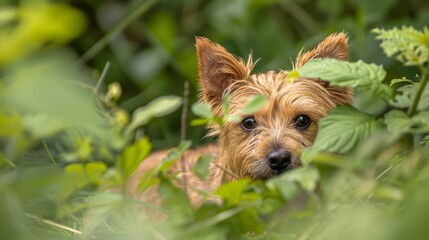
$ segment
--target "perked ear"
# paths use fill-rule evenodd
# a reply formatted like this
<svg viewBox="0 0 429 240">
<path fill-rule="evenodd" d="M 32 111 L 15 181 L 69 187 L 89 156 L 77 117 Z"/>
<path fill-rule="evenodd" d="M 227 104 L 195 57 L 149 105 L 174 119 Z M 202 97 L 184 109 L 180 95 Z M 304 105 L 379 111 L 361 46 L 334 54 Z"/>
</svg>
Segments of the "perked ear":
<svg viewBox="0 0 429 240">
<path fill-rule="evenodd" d="M 233 83 L 238 80 L 245 80 L 249 77 L 253 64 L 251 56 L 249 54 L 249 59 L 246 64 L 242 60 L 235 57 L 228 52 L 221 46 L 212 42 L 206 38 L 200 37 L 196 37 L 196 45 L 198 61 L 198 67 L 199 81 L 202 93 L 203 100 L 214 107 L 218 106 L 221 102 L 224 91 Z"/>
<path fill-rule="evenodd" d="M 300 68 L 313 58 L 333 58 L 339 60 L 344 60 L 344 61 L 348 59 L 348 36 L 344 33 L 341 32 L 332 34 L 326 38 L 313 49 L 309 52 L 305 52 L 301 51 L 296 58 L 295 68 Z M 346 87 L 331 86 L 327 81 L 316 80 L 319 84 L 323 86 L 330 94 L 333 101 L 338 105 L 350 104 L 352 101 L 353 93 L 351 89 Z"/>
<path fill-rule="evenodd" d="M 332 34 L 326 38 L 313 49 L 309 52 L 305 52 L 301 51 L 296 58 L 295 68 L 299 68 L 309 61 L 314 58 L 333 58 L 339 60 L 348 60 L 348 38 L 345 33 L 339 32 L 341 33 L 336 33 Z"/>
</svg>

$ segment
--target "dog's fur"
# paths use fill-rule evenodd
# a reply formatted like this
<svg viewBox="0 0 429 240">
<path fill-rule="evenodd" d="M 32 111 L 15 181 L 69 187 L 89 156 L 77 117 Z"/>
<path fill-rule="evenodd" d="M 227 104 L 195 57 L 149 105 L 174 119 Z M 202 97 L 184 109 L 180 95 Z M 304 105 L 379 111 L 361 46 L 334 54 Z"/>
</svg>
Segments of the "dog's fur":
<svg viewBox="0 0 429 240">
<path fill-rule="evenodd" d="M 201 87 L 201 100 L 211 106 L 214 115 L 222 117 L 222 96 L 228 91 L 230 113 L 238 115 L 243 120 L 250 117 L 255 120 L 251 130 L 246 130 L 240 122 L 227 122 L 221 126 L 210 125 L 211 134 L 219 136 L 218 143 L 188 151 L 184 154 L 185 164 L 185 170 L 181 166 L 180 161 L 170 170 L 174 172 L 182 172 L 180 176 L 186 176 L 187 185 L 191 186 L 188 190 L 188 194 L 192 203 L 196 206 L 201 202 L 201 197 L 195 189 L 206 191 L 212 191 L 224 183 L 238 178 L 267 179 L 280 173 L 301 166 L 300 157 L 301 149 L 312 145 L 317 133 L 317 122 L 337 105 L 348 104 L 352 99 L 352 91 L 347 88 L 331 86 L 325 81 L 300 77 L 291 82 L 287 80 L 288 72 L 286 71 L 251 74 L 253 63 L 251 56 L 246 62 L 233 56 L 222 47 L 205 38 L 197 37 L 196 43 L 199 73 L 199 83 Z M 295 60 L 295 68 L 299 68 L 314 58 L 333 58 L 345 61 L 348 57 L 347 36 L 343 33 L 336 33 L 328 37 L 312 50 L 308 52 L 301 51 Z M 200 179 L 190 171 L 199 156 L 209 153 L 215 157 L 210 167 L 211 175 L 205 180 Z M 131 183 L 131 188 L 135 189 L 139 178 L 150 169 L 156 167 L 167 152 L 159 152 L 153 154 L 143 161 L 137 170 L 135 178 Z M 263 95 L 268 99 L 265 106 L 253 114 L 243 114 L 242 109 L 255 94 Z M 285 151 L 290 161 L 285 168 L 277 171 L 272 168 L 268 161 L 270 153 Z M 143 193 L 143 198 L 157 203 L 156 191 L 152 189 Z M 298 116 L 305 116 L 310 119 L 309 126 L 302 128 L 297 127 Z M 178 186 L 183 186 L 179 179 Z"/>
</svg>

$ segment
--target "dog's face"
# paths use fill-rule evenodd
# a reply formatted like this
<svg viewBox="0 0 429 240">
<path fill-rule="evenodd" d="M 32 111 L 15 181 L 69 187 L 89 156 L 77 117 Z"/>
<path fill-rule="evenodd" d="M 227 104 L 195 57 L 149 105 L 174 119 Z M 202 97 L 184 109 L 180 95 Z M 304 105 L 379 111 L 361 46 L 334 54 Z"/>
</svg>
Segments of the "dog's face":
<svg viewBox="0 0 429 240">
<path fill-rule="evenodd" d="M 288 82 L 288 73 L 283 71 L 258 74 L 250 74 L 253 65 L 250 55 L 247 63 L 235 58 L 222 47 L 203 38 L 197 38 L 197 46 L 199 70 L 199 77 L 202 93 L 202 100 L 208 103 L 212 108 L 215 115 L 222 116 L 222 96 L 228 91 L 229 112 L 240 117 L 240 121 L 228 122 L 221 126 L 214 126 L 213 131 L 220 135 L 222 162 L 219 163 L 239 177 L 250 177 L 254 179 L 265 179 L 301 165 L 300 159 L 301 149 L 312 145 L 317 133 L 317 122 L 338 104 L 346 104 L 351 102 L 352 94 L 350 89 L 330 86 L 327 82 L 313 79 L 298 78 Z M 329 36 L 314 49 L 306 53 L 300 53 L 296 60 L 295 66 L 300 67 L 313 58 L 334 58 L 344 60 L 348 58 L 347 36 L 341 33 Z M 246 114 L 242 111 L 253 95 L 262 95 L 266 97 L 267 101 L 264 107 L 252 114 Z"/>
</svg>

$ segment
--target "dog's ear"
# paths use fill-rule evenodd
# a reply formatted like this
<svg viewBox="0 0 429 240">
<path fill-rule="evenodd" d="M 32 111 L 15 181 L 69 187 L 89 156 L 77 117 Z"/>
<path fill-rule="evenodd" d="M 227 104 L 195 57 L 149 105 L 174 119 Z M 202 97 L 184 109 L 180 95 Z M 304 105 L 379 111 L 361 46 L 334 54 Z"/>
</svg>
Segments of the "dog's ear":
<svg viewBox="0 0 429 240">
<path fill-rule="evenodd" d="M 339 60 L 348 60 L 348 38 L 345 33 L 339 32 L 341 33 L 336 33 L 332 34 L 326 38 L 321 42 L 313 49 L 311 51 L 305 52 L 302 49 L 296 58 L 295 68 L 299 68 L 309 61 L 314 58 L 333 58 Z"/>
<path fill-rule="evenodd" d="M 332 34 L 326 38 L 313 49 L 307 52 L 301 51 L 297 56 L 295 64 L 295 68 L 300 68 L 313 58 L 333 58 L 339 60 L 344 60 L 344 61 L 348 59 L 348 38 L 346 34 L 341 32 Z M 326 89 L 327 89 L 330 94 L 333 101 L 338 105 L 349 104 L 352 102 L 353 92 L 350 88 L 345 87 L 331 86 L 328 81 L 315 80 Z"/>
<path fill-rule="evenodd" d="M 199 81 L 202 93 L 203 100 L 214 107 L 218 106 L 221 102 L 224 91 L 234 82 L 240 80 L 246 80 L 249 76 L 253 64 L 250 55 L 248 62 L 244 63 L 243 59 L 238 59 L 225 50 L 222 46 L 216 44 L 205 38 L 197 37 L 196 40 L 196 45 L 198 61 L 198 67 Z"/>
</svg>

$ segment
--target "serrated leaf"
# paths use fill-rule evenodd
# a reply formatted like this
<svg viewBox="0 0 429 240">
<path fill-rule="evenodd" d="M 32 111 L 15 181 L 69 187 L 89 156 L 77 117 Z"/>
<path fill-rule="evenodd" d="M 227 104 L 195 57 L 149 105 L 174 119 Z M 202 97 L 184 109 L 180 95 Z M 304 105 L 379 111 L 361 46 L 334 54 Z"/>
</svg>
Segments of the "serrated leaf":
<svg viewBox="0 0 429 240">
<path fill-rule="evenodd" d="M 210 169 L 209 168 L 210 164 L 213 159 L 213 155 L 209 154 L 207 154 L 199 157 L 195 165 L 192 170 L 199 178 L 204 180 L 205 179 L 208 177 L 210 173 Z"/>
<path fill-rule="evenodd" d="M 147 137 L 143 137 L 133 144 L 124 149 L 116 160 L 119 171 L 123 173 L 127 177 L 134 173 L 134 172 L 138 166 L 151 151 L 152 145 Z"/>
<path fill-rule="evenodd" d="M 401 87 L 397 90 L 398 92 L 395 97 L 391 102 L 390 100 L 390 105 L 391 105 L 397 108 L 409 108 L 411 105 L 415 97 L 417 91 L 420 86 L 420 83 L 417 83 L 413 85 L 408 85 Z M 421 96 L 417 110 L 424 110 L 429 108 L 429 85 L 426 85 L 426 86 Z"/>
<path fill-rule="evenodd" d="M 387 75 L 382 66 L 378 66 L 374 64 L 367 64 L 362 61 L 354 62 L 349 62 L 332 59 L 326 58 L 328 59 L 313 59 L 297 70 L 302 77 L 316 78 L 328 81 L 333 85 L 339 86 L 368 89 L 374 92 L 378 91 L 383 86 L 382 82 Z"/>
<path fill-rule="evenodd" d="M 353 150 L 367 138 L 376 131 L 381 129 L 382 127 L 381 123 L 373 117 L 369 115 L 359 111 L 351 106 L 341 106 L 334 109 L 324 118 L 319 123 L 319 129 L 318 134 L 312 147 L 312 152 L 317 152 L 324 151 L 338 153 L 342 154 L 347 153 Z"/>
<path fill-rule="evenodd" d="M 125 135 L 128 135 L 137 128 L 146 124 L 154 117 L 160 117 L 171 113 L 180 107 L 182 103 L 182 98 L 177 96 L 163 96 L 155 99 L 145 106 L 136 109 L 134 112 L 130 123 L 125 130 Z"/>
<path fill-rule="evenodd" d="M 265 96 L 261 95 L 253 95 L 249 101 L 245 106 L 242 111 L 246 114 L 251 114 L 256 112 L 262 108 L 264 107 L 267 102 L 267 98 Z"/>
<path fill-rule="evenodd" d="M 373 32 L 378 34 L 377 39 L 382 40 L 381 46 L 383 49 L 386 55 L 390 57 L 394 56 L 398 61 L 402 62 L 406 65 L 423 65 L 424 63 L 429 61 L 429 30 L 427 27 L 420 31 L 415 29 L 411 27 L 402 26 L 400 29 L 396 27 L 392 29 L 387 30 L 381 29 L 373 29 Z"/>
<path fill-rule="evenodd" d="M 401 134 L 402 133 L 423 133 L 429 131 L 429 111 L 420 112 L 415 115 L 411 118 L 404 112 L 399 110 L 393 110 L 385 115 L 384 124 L 385 122 L 388 132 Z"/>
<path fill-rule="evenodd" d="M 207 103 L 199 102 L 201 103 L 196 103 L 192 105 L 192 112 L 196 115 L 202 118 L 207 118 L 211 117 L 212 113 L 211 112 L 211 107 Z"/>
</svg>

